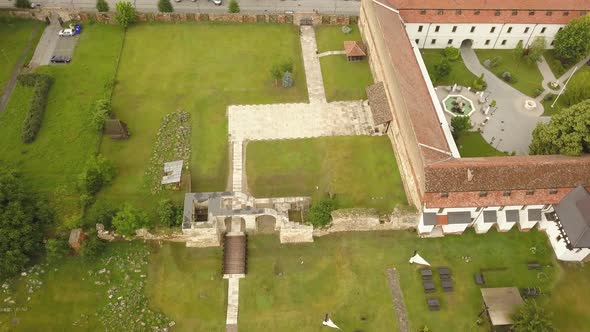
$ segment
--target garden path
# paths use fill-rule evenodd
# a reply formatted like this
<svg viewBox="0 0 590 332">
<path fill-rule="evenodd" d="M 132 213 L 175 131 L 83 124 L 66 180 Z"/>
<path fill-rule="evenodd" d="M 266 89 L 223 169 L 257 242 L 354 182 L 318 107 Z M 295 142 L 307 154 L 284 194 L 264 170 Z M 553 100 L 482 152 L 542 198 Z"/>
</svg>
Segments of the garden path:
<svg viewBox="0 0 590 332">
<path fill-rule="evenodd" d="M 41 65 L 48 65 L 51 57 L 58 43 L 59 37 L 58 33 L 61 28 L 58 20 L 52 12 L 49 16 L 50 18 L 50 24 L 46 27 L 42 36 L 38 44 L 30 63 L 31 68 L 35 68 Z"/>
<path fill-rule="evenodd" d="M 311 104 L 316 103 L 325 103 L 326 101 L 325 93 L 322 76 L 320 64 L 317 52 L 317 47 L 314 29 L 312 26 L 300 26 L 300 38 L 304 63 L 309 100 Z"/>
<path fill-rule="evenodd" d="M 346 52 L 342 50 L 337 50 L 339 51 L 329 51 L 323 52 L 318 54 L 318 57 L 322 57 L 332 55 L 342 55 L 346 54 Z"/>
<path fill-rule="evenodd" d="M 409 332 L 409 322 L 406 308 L 404 303 L 403 294 L 400 286 L 398 274 L 396 268 L 387 269 L 386 273 L 388 284 L 390 288 L 393 300 L 393 306 L 396 316 L 398 320 L 398 327 L 400 332 Z"/>
<path fill-rule="evenodd" d="M 463 46 L 460 49 L 463 60 L 467 68 L 473 73 L 478 76 L 484 73 L 484 78 L 487 83 L 487 91 L 490 93 L 489 100 L 496 100 L 497 109 L 489 117 L 488 123 L 482 129 L 482 134 L 486 141 L 500 151 L 515 152 L 519 155 L 524 155 L 528 154 L 528 148 L 532 139 L 532 132 L 538 123 L 548 121 L 549 117 L 542 117 L 543 107 L 539 102 L 535 110 L 526 110 L 524 107 L 525 101 L 531 99 L 506 83 L 489 71 L 481 64 L 476 54 L 471 47 Z"/>
<path fill-rule="evenodd" d="M 562 86 L 568 79 L 572 74 L 576 67 L 578 67 L 578 69 L 585 64 L 590 61 L 590 54 L 573 66 L 561 76 L 558 78 L 555 77 L 552 71 L 548 65 L 544 57 L 542 57 L 542 61 L 537 63 L 539 69 L 543 77 L 543 82 L 542 84 L 544 89 L 543 93 L 536 98 L 536 101 L 540 103 L 544 100 L 545 96 L 549 94 L 558 94 L 560 90 L 553 90 L 549 88 L 548 84 L 551 82 L 558 82 Z"/>
</svg>

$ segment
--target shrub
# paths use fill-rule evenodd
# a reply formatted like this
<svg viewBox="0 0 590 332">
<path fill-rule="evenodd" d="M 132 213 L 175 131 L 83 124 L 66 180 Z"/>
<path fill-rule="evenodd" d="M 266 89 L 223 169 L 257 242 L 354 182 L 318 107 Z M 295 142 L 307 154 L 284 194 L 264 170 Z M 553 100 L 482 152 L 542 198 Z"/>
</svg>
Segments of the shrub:
<svg viewBox="0 0 590 332">
<path fill-rule="evenodd" d="M 530 45 L 525 52 L 526 58 L 530 63 L 535 63 L 541 60 L 544 50 L 545 52 L 546 46 L 546 41 L 545 37 L 541 36 L 537 36 Z"/>
<path fill-rule="evenodd" d="M 24 75 L 20 75 L 18 79 L 19 83 L 25 86 L 33 87 L 34 91 L 29 110 L 25 118 L 23 125 L 21 136 L 23 142 L 28 144 L 34 141 L 41 127 L 43 117 L 49 92 L 52 84 L 53 84 L 53 78 L 47 75 L 41 74 L 28 74 Z"/>
<path fill-rule="evenodd" d="M 489 59 L 485 59 L 483 63 L 484 67 L 489 68 L 491 67 L 491 60 Z"/>
<path fill-rule="evenodd" d="M 110 101 L 106 99 L 100 99 L 95 102 L 92 108 L 92 121 L 97 130 L 102 130 L 104 126 L 105 120 L 111 117 L 112 113 L 112 107 Z"/>
<path fill-rule="evenodd" d="M 61 260 L 69 251 L 69 244 L 65 240 L 61 239 L 50 239 L 46 242 L 45 246 L 47 257 L 48 262 L 52 263 Z"/>
<path fill-rule="evenodd" d="M 229 13 L 238 13 L 240 12 L 240 8 L 238 2 L 235 0 L 230 0 L 229 7 L 228 9 Z"/>
<path fill-rule="evenodd" d="M 446 59 L 442 59 L 439 63 L 434 65 L 435 73 L 437 78 L 440 79 L 447 77 L 450 73 L 451 72 L 451 68 L 448 60 L 445 58 Z"/>
<path fill-rule="evenodd" d="M 284 88 L 289 88 L 293 86 L 293 79 L 291 73 L 287 71 L 284 75 L 283 77 L 282 84 Z"/>
<path fill-rule="evenodd" d="M 325 226 L 330 223 L 331 219 L 331 213 L 336 207 L 336 203 L 334 199 L 326 196 L 317 202 L 312 204 L 306 218 L 313 226 L 317 227 L 321 227 Z"/>
<path fill-rule="evenodd" d="M 27 0 L 16 0 L 15 5 L 15 7 L 20 8 L 31 8 L 31 3 Z"/>
<path fill-rule="evenodd" d="M 177 206 L 169 199 L 165 199 L 160 201 L 158 206 L 157 213 L 161 225 L 169 227 L 180 226 L 182 223 L 183 211 L 181 207 Z"/>
<path fill-rule="evenodd" d="M 450 61 L 455 61 L 460 57 L 460 53 L 459 49 L 455 48 L 456 47 L 448 46 L 450 47 L 446 47 L 443 51 L 444 57 Z"/>
<path fill-rule="evenodd" d="M 506 71 L 507 72 L 503 72 L 502 75 L 501 74 L 503 80 L 510 83 L 512 80 L 512 74 L 510 72 Z"/>
<path fill-rule="evenodd" d="M 98 237 L 96 231 L 92 231 L 88 233 L 88 237 L 82 244 L 79 251 L 80 255 L 86 260 L 90 260 L 94 259 L 98 257 L 103 253 L 106 248 L 106 242 Z"/>
<path fill-rule="evenodd" d="M 292 60 L 284 60 L 279 66 L 280 70 L 282 75 L 287 72 L 293 73 L 293 64 Z"/>
<path fill-rule="evenodd" d="M 134 6 L 130 2 L 126 1 L 120 1 L 116 3 L 116 14 L 115 18 L 118 23 L 125 28 L 131 24 L 135 23 L 137 18 L 137 14 Z"/>
<path fill-rule="evenodd" d="M 112 223 L 118 233 L 127 236 L 133 236 L 136 230 L 143 228 L 148 226 L 149 221 L 147 215 L 142 211 L 134 207 L 127 203 L 123 208 L 123 209 L 118 212 L 112 220 Z"/>
<path fill-rule="evenodd" d="M 97 7 L 98 12 L 108 12 L 109 10 L 109 6 L 106 0 L 97 0 L 96 5 L 96 9 Z"/>
<path fill-rule="evenodd" d="M 514 52 L 514 56 L 518 59 L 522 57 L 523 57 L 525 51 L 524 48 L 523 41 L 521 40 L 520 39 L 513 51 Z"/>
<path fill-rule="evenodd" d="M 498 102 L 494 99 L 490 102 L 489 106 L 492 107 L 496 107 L 497 103 Z"/>
<path fill-rule="evenodd" d="M 543 90 L 538 88 L 537 87 L 534 91 L 534 96 L 536 97 L 542 94 Z"/>
<path fill-rule="evenodd" d="M 159 0 L 158 3 L 158 10 L 161 12 L 173 12 L 174 10 L 170 0 Z"/>
<path fill-rule="evenodd" d="M 109 202 L 103 201 L 98 201 L 85 213 L 83 221 L 83 225 L 90 228 L 95 228 L 96 224 L 100 224 L 104 225 L 105 229 L 112 229 L 112 221 L 114 217 L 119 211 L 120 209 L 116 206 Z"/>
<path fill-rule="evenodd" d="M 490 68 L 495 68 L 502 64 L 502 57 L 498 56 L 496 56 L 490 60 Z"/>
<path fill-rule="evenodd" d="M 551 313 L 546 312 L 544 308 L 537 304 L 535 300 L 528 299 L 517 313 L 513 314 L 513 319 L 514 323 L 512 327 L 514 332 L 527 332 L 531 331 L 540 332 L 557 332 L 557 330 L 554 326 L 551 320 Z"/>
<path fill-rule="evenodd" d="M 547 94 L 544 98 L 545 101 L 553 101 L 554 97 L 554 95 L 552 94 Z M 540 89 L 539 90 L 540 92 Z M 542 91 L 541 92 L 542 94 Z"/>
<path fill-rule="evenodd" d="M 456 116 L 451 119 L 451 121 L 452 133 L 454 138 L 457 139 L 466 132 L 472 128 L 471 121 L 470 123 L 470 118 L 467 116 Z"/>
<path fill-rule="evenodd" d="M 86 164 L 85 170 L 78 176 L 78 189 L 84 194 L 95 195 L 102 188 L 112 182 L 116 174 L 116 170 L 110 161 L 99 155 L 99 156 L 91 158 Z"/>
<path fill-rule="evenodd" d="M 484 79 L 484 75 L 483 73 L 473 82 L 472 87 L 476 90 L 482 91 L 485 90 L 487 88 L 487 84 Z"/>
<path fill-rule="evenodd" d="M 270 71 L 271 76 L 275 83 L 275 86 L 277 86 L 279 80 L 284 79 L 284 77 L 287 72 L 292 73 L 293 71 L 293 64 L 292 60 L 286 60 L 282 62 L 274 64 L 271 68 Z"/>
</svg>

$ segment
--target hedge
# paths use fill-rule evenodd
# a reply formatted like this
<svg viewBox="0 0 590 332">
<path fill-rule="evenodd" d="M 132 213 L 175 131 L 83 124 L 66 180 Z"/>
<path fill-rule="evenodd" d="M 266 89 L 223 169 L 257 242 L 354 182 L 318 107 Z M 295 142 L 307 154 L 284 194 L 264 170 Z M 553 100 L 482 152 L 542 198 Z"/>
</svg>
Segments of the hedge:
<svg viewBox="0 0 590 332">
<path fill-rule="evenodd" d="M 19 83 L 25 86 L 33 87 L 34 91 L 29 110 L 27 115 L 24 121 L 21 136 L 24 143 L 32 143 L 35 139 L 40 129 L 46 105 L 49 92 L 54 80 L 51 76 L 40 74 L 25 74 L 18 77 Z"/>
</svg>

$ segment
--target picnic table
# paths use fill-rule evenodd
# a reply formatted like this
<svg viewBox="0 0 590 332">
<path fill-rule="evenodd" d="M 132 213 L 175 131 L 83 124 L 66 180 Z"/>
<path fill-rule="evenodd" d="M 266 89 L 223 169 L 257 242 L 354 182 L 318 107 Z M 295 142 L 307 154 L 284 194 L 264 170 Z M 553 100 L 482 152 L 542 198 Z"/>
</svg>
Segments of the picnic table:
<svg viewBox="0 0 590 332">
<path fill-rule="evenodd" d="M 440 302 L 438 298 L 427 298 L 427 304 L 430 311 L 436 311 L 440 310 Z"/>
<path fill-rule="evenodd" d="M 443 290 L 449 292 L 449 291 L 453 291 L 454 285 L 454 284 L 452 280 L 444 280 L 440 283 L 442 283 L 442 286 Z"/>
<path fill-rule="evenodd" d="M 451 272 L 449 268 L 447 267 L 439 267 L 438 269 L 439 275 L 441 280 L 451 279 Z"/>
<path fill-rule="evenodd" d="M 541 264 L 537 261 L 530 261 L 526 263 L 529 270 L 540 270 L 541 268 Z"/>
<path fill-rule="evenodd" d="M 422 280 L 431 280 L 433 276 L 432 270 L 428 268 L 422 268 L 424 269 L 420 269 L 420 272 Z"/>
<path fill-rule="evenodd" d="M 425 293 L 431 293 L 435 291 L 435 284 L 433 282 L 429 281 L 423 281 L 423 286 Z"/>
</svg>

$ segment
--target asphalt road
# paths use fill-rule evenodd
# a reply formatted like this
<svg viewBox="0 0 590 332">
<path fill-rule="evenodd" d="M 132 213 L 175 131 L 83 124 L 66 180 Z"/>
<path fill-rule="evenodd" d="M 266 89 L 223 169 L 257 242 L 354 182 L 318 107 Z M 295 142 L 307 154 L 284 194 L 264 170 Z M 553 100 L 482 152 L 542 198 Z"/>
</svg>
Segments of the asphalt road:
<svg viewBox="0 0 590 332">
<path fill-rule="evenodd" d="M 263 13 L 267 12 L 282 13 L 289 11 L 298 12 L 310 12 L 317 11 L 324 14 L 340 14 L 359 15 L 360 0 L 238 0 L 242 12 L 249 13 Z M 207 0 L 197 0 L 193 2 L 192 0 L 171 0 L 176 12 L 215 13 L 226 13 L 229 0 L 223 0 L 222 6 L 216 6 L 211 2 Z M 31 2 L 40 3 L 42 7 L 65 8 L 72 8 L 90 11 L 95 11 L 96 0 L 31 0 Z M 139 12 L 151 12 L 157 10 L 157 0 L 131 0 L 134 4 Z M 13 7 L 16 0 L 0 0 L 0 8 Z M 114 8 L 116 0 L 107 0 L 111 9 Z"/>
</svg>

